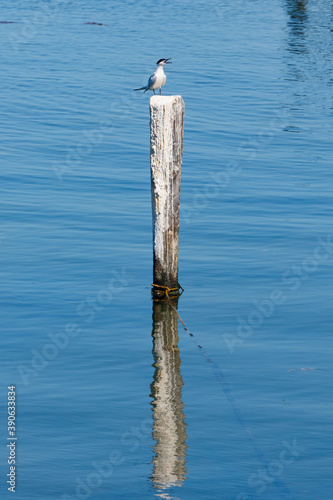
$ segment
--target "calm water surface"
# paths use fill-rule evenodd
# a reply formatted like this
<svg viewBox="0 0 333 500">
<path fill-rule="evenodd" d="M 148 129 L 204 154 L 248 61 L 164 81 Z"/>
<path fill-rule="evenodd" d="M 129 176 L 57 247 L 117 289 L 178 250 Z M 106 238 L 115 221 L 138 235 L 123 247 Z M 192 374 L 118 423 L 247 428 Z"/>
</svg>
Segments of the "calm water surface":
<svg viewBox="0 0 333 500">
<path fill-rule="evenodd" d="M 17 500 L 76 499 L 217 499 L 222 500 L 275 499 L 332 500 L 332 377 L 331 373 L 332 277 L 332 94 L 333 4 L 332 0 L 138 1 L 18 1 L 1 2 L 1 24 L 2 67 L 1 98 L 1 208 L 0 245 L 2 281 L 1 446 L 1 498 L 12 498 L 6 484 L 7 465 L 6 386 L 17 385 Z M 186 106 L 180 247 L 180 282 L 185 289 L 177 309 L 194 337 L 185 332 L 167 304 L 152 304 L 150 293 L 152 270 L 148 96 L 131 90 L 144 84 L 160 57 L 173 57 L 173 66 L 167 66 L 167 94 L 182 94 Z"/>
</svg>

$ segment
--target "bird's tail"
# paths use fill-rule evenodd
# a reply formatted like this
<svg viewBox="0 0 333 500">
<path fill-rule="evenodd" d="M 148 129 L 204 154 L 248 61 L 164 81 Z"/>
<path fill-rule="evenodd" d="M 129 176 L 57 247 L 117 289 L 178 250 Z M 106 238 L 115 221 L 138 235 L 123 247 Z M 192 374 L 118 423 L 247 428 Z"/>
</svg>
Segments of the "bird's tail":
<svg viewBox="0 0 333 500">
<path fill-rule="evenodd" d="M 134 91 L 142 90 L 146 89 L 146 86 L 143 87 L 135 89 L 132 90 Z"/>
</svg>

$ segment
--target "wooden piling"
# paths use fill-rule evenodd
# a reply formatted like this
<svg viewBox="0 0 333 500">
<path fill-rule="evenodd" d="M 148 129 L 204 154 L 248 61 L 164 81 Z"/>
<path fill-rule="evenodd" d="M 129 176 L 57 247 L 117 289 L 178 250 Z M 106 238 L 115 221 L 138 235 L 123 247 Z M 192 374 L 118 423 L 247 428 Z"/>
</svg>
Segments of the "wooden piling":
<svg viewBox="0 0 333 500">
<path fill-rule="evenodd" d="M 154 284 L 173 289 L 179 289 L 178 276 L 179 230 L 179 220 L 181 173 L 183 146 L 184 102 L 181 96 L 151 96 L 150 101 L 150 147 L 151 181 L 153 224 L 153 247 L 154 259 L 153 280 Z"/>
</svg>

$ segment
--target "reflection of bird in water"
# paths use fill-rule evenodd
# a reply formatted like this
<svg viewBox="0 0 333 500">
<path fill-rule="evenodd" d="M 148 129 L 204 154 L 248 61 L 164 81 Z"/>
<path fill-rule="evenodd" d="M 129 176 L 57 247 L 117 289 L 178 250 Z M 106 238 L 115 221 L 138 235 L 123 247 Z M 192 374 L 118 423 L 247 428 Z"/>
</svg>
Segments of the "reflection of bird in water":
<svg viewBox="0 0 333 500">
<path fill-rule="evenodd" d="M 155 72 L 150 76 L 147 86 L 146 86 L 136 89 L 133 91 L 144 90 L 145 93 L 148 90 L 153 90 L 155 96 L 155 90 L 159 89 L 160 91 L 160 96 L 161 94 L 161 87 L 165 85 L 166 81 L 166 76 L 163 69 L 166 64 L 171 64 L 171 62 L 169 62 L 171 58 L 167 59 L 160 59 L 157 63 L 158 66 Z"/>
</svg>

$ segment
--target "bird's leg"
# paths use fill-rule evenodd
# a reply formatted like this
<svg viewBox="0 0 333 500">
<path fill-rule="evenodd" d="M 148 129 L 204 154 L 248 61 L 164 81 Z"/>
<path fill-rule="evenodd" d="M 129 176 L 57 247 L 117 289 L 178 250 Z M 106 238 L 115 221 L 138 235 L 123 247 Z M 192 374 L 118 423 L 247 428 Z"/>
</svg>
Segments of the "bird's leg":
<svg viewBox="0 0 333 500">
<path fill-rule="evenodd" d="M 161 94 L 161 88 L 159 89 L 160 91 L 160 96 Z"/>
<path fill-rule="evenodd" d="M 155 90 L 153 90 L 154 94 L 155 96 Z"/>
</svg>

